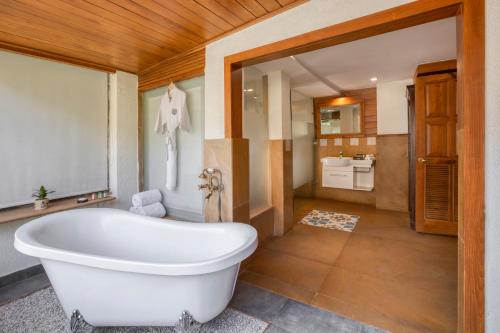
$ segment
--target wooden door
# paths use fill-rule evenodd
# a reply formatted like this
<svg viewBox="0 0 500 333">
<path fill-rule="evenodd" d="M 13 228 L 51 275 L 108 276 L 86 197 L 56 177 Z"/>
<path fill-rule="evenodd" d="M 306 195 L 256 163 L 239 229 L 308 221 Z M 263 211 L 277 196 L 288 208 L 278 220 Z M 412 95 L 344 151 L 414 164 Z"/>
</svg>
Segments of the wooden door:
<svg viewBox="0 0 500 333">
<path fill-rule="evenodd" d="M 417 160 L 415 165 L 416 171 L 416 230 L 420 232 L 451 235 L 457 235 L 457 183 L 458 175 L 457 171 L 456 134 L 457 115 L 456 110 L 456 76 L 452 73 L 416 77 L 415 85 L 416 128 L 415 143 Z"/>
</svg>

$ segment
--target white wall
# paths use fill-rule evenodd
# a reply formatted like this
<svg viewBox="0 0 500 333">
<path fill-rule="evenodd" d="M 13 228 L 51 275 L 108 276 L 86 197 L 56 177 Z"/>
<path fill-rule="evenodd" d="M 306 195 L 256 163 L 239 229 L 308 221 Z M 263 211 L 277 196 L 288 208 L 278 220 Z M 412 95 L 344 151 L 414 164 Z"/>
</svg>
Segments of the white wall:
<svg viewBox="0 0 500 333">
<path fill-rule="evenodd" d="M 161 99 L 166 92 L 167 86 L 145 92 L 143 99 L 144 152 L 145 190 L 157 188 L 162 191 L 164 204 L 167 208 L 169 215 L 192 221 L 203 221 L 203 196 L 196 186 L 202 182 L 198 177 L 203 168 L 203 145 L 204 91 L 204 77 L 197 77 L 176 83 L 177 87 L 186 93 L 187 105 L 189 111 L 192 127 L 190 133 L 178 129 L 177 133 L 178 163 L 178 170 L 177 189 L 168 192 L 165 187 L 166 177 L 166 159 L 165 136 L 155 133 L 154 126 Z"/>
<path fill-rule="evenodd" d="M 486 183 L 485 192 L 486 207 L 485 234 L 486 240 L 485 249 L 486 307 L 486 333 L 500 332 L 500 224 L 500 171 L 498 167 L 500 163 L 500 114 L 499 110 L 500 102 L 500 65 L 499 61 L 500 53 L 500 40 L 497 35 L 500 30 L 500 0 L 486 0 L 486 100 L 485 171 Z"/>
<path fill-rule="evenodd" d="M 29 86 L 32 82 L 36 82 L 45 75 L 51 75 L 45 71 L 56 67 L 56 74 L 52 73 L 56 77 L 62 80 L 68 80 L 67 75 L 71 73 L 76 73 L 79 78 L 78 83 L 84 85 L 80 89 L 86 89 L 93 90 L 95 87 L 90 88 L 85 85 L 95 84 L 95 81 L 89 81 L 84 79 L 85 75 L 89 70 L 74 66 L 61 64 L 39 59 L 31 58 L 15 54 L 9 54 L 9 58 L 14 57 L 16 61 L 27 61 L 30 66 L 32 81 L 26 82 L 25 86 L 21 86 L 14 92 L 26 94 L 24 103 L 27 103 L 32 96 L 31 93 L 37 90 Z M 18 252 L 13 246 L 15 230 L 22 225 L 31 219 L 16 221 L 0 224 L 0 277 L 35 265 L 40 263 L 38 258 L 27 256 Z M 74 94 L 74 89 L 79 89 L 75 88 L 73 84 L 69 85 L 67 84 L 61 87 L 59 82 L 52 84 L 45 80 L 45 84 L 50 88 L 43 97 L 46 104 L 61 105 L 59 90 L 71 89 L 65 93 Z M 106 74 L 104 74 L 104 81 L 101 80 L 99 87 L 102 91 L 98 94 L 100 99 L 104 95 L 104 112 L 107 112 L 107 93 Z M 72 130 L 77 131 L 86 131 L 91 135 L 96 133 L 94 129 L 89 129 L 86 123 L 82 122 L 78 128 L 73 127 Z M 33 64 L 40 64 L 41 61 L 46 63 L 45 69 L 32 69 Z M 99 154 L 104 154 L 103 160 L 100 166 L 106 168 L 106 153 L 107 149 L 105 147 L 104 152 L 95 152 Z M 132 124 L 133 132 L 132 140 L 137 137 L 137 124 Z M 123 149 L 125 153 L 131 149 L 126 144 L 115 146 Z M 103 134 L 100 130 L 100 135 L 104 135 L 104 146 L 106 139 L 106 129 L 107 125 L 105 121 L 104 125 Z M 96 105 L 94 101 L 87 105 L 94 107 L 103 107 L 101 103 Z M 123 160 L 124 153 L 115 151 L 115 156 L 121 156 Z M 133 162 L 134 167 L 138 164 L 136 156 Z M 72 107 L 70 104 L 65 111 L 70 112 Z M 121 131 L 121 136 L 126 138 L 127 134 Z M 134 95 L 137 96 L 137 86 L 135 85 Z M 138 118 L 131 112 L 130 117 Z M 104 171 L 104 179 L 106 183 L 106 172 Z M 6 156 L 0 154 L 0 160 Z M 17 73 L 19 74 L 20 68 L 16 68 Z M 38 111 L 45 112 L 42 107 Z M 121 102 L 122 109 L 126 109 Z M 47 110 L 47 114 L 54 110 Z M 79 101 L 79 103 L 85 103 L 85 101 Z M 135 148 L 132 144 L 132 152 Z M 96 75 L 101 76 L 102 72 Z M 123 112 L 124 116 L 128 112 Z M 13 142 L 11 137 L 10 143 Z M 78 97 L 78 94 L 73 95 Z M 134 175 L 137 175 L 136 170 Z"/>
<path fill-rule="evenodd" d="M 321 28 L 410 2 L 406 0 L 359 0 L 355 1 L 339 0 L 311 0 L 311 1 L 275 16 L 208 45 L 206 49 L 205 88 L 205 106 L 207 114 L 205 125 L 205 137 L 209 139 L 224 138 L 224 60 L 225 56 L 297 35 L 313 30 Z"/>
<path fill-rule="evenodd" d="M 293 150 L 293 188 L 295 189 L 303 185 L 313 181 L 314 171 L 314 150 L 315 148 L 313 144 L 314 138 L 314 131 L 313 114 L 314 110 L 312 98 L 303 96 L 298 100 L 293 96 L 301 95 L 293 90 L 292 92 L 292 102 L 291 106 L 292 114 L 292 128 Z"/>
<path fill-rule="evenodd" d="M 408 80 L 403 80 L 381 83 L 377 84 L 376 90 L 377 94 L 377 134 L 381 135 L 386 134 L 404 134 L 408 133 L 408 106 L 406 94 L 406 86 L 413 84 L 413 79 L 406 79 Z"/>
<path fill-rule="evenodd" d="M 4 51 L 0 52 L 0 208 L 27 204 L 33 201 L 31 193 L 42 185 L 56 192 L 48 196 L 52 198 L 59 198 L 108 189 L 107 168 L 108 80 L 107 73 Z"/>
<path fill-rule="evenodd" d="M 41 263 L 39 259 L 22 254 L 15 249 L 13 245 L 15 232 L 20 226 L 29 221 L 30 220 L 22 220 L 1 224 L 0 225 L 0 277 L 4 276 L 9 274 Z"/>
<path fill-rule="evenodd" d="M 290 78 L 282 71 L 274 71 L 267 74 L 268 80 L 268 96 L 269 124 L 268 128 L 270 140 L 291 139 L 291 129 L 290 92 Z"/>
<path fill-rule="evenodd" d="M 117 197 L 117 200 L 113 202 L 113 207 L 123 209 L 130 207 L 132 195 L 138 191 L 138 96 L 137 92 L 138 86 L 138 79 L 136 75 L 118 71 L 110 75 L 109 94 L 109 136 L 110 140 L 109 165 L 110 188 L 113 195 Z"/>
</svg>

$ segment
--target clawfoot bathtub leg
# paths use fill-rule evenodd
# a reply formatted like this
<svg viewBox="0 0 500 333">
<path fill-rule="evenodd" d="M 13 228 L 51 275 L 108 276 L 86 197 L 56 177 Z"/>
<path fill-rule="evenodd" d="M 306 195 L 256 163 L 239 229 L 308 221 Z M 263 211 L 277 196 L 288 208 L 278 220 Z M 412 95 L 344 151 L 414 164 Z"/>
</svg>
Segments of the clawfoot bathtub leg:
<svg viewBox="0 0 500 333">
<path fill-rule="evenodd" d="M 70 331 L 73 333 L 89 333 L 93 331 L 93 326 L 86 322 L 83 316 L 79 311 L 80 310 L 74 310 L 71 317 L 70 324 Z"/>
<path fill-rule="evenodd" d="M 175 332 L 178 333 L 196 333 L 200 332 L 201 328 L 201 324 L 194 319 L 188 311 L 183 311 L 178 321 L 175 326 Z"/>
</svg>

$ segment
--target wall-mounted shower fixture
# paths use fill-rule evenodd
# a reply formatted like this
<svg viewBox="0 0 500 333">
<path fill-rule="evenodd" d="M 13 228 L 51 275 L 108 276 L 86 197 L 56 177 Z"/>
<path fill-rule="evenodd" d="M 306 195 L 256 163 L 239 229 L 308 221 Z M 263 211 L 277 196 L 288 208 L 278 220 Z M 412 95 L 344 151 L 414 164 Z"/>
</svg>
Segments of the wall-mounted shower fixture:
<svg viewBox="0 0 500 333">
<path fill-rule="evenodd" d="M 223 189 L 222 174 L 220 170 L 213 168 L 205 168 L 199 176 L 200 180 L 201 178 L 207 181 L 203 184 L 198 185 L 198 189 L 207 193 L 204 199 L 209 200 L 216 191 L 218 194 L 218 221 L 222 223 L 221 214 L 221 193 Z"/>
</svg>

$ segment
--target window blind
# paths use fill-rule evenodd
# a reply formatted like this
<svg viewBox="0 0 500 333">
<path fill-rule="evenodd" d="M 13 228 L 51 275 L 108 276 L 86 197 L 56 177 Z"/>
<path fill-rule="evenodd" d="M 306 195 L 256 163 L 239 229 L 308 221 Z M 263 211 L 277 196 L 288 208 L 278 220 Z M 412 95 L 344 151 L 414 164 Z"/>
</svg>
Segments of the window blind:
<svg viewBox="0 0 500 333">
<path fill-rule="evenodd" d="M 107 73 L 92 70 L 7 52 L 0 51 L 0 209 L 32 202 L 31 193 L 42 185 L 56 192 L 48 198 L 58 198 L 106 189 L 108 185 L 107 168 L 108 98 Z"/>
</svg>

